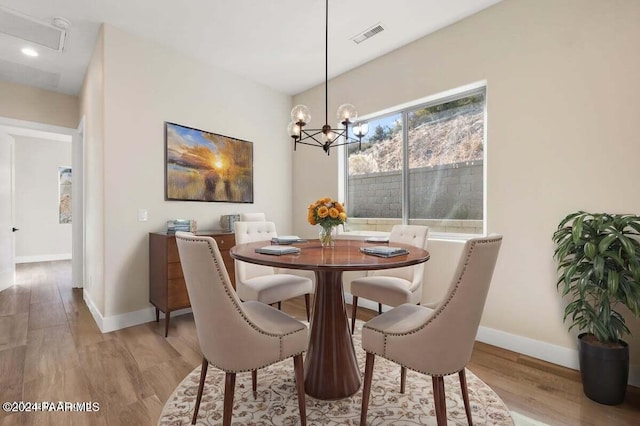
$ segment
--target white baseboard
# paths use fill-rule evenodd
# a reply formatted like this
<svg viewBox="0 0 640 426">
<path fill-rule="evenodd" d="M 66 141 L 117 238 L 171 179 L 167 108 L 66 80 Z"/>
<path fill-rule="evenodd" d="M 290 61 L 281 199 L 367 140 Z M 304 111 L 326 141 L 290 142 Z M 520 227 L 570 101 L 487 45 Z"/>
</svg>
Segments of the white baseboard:
<svg viewBox="0 0 640 426">
<path fill-rule="evenodd" d="M 521 336 L 503 331 L 490 328 L 484 326 L 480 326 L 475 340 L 542 360 L 548 362 L 576 370 L 579 370 L 578 350 L 569 348 Z M 640 388 L 640 365 L 630 364 L 629 380 L 629 384 Z M 365 299 L 358 299 L 358 305 L 372 310 L 377 311 L 378 307 L 378 303 Z M 350 304 L 353 297 L 349 294 L 345 292 L 345 301 Z M 391 310 L 390 307 L 383 305 L 383 311 Z"/>
<path fill-rule="evenodd" d="M 98 327 L 102 333 L 106 333 L 150 322 L 155 320 L 155 307 L 150 307 L 128 313 L 104 317 L 97 308 L 89 296 L 87 291 L 83 291 L 83 297 Z M 172 317 L 183 315 L 192 312 L 191 308 L 188 308 L 170 312 Z M 161 313 L 161 318 L 164 318 L 164 314 Z"/>
<path fill-rule="evenodd" d="M 28 263 L 41 262 L 63 260 L 68 260 L 72 259 L 72 253 L 68 253 L 64 254 L 55 254 L 45 255 L 23 256 L 15 256 L 15 263 Z"/>
<path fill-rule="evenodd" d="M 577 350 L 513 334 L 507 332 L 486 327 L 480 326 L 475 340 L 488 344 L 546 361 L 576 370 L 579 370 L 578 355 Z"/>
</svg>

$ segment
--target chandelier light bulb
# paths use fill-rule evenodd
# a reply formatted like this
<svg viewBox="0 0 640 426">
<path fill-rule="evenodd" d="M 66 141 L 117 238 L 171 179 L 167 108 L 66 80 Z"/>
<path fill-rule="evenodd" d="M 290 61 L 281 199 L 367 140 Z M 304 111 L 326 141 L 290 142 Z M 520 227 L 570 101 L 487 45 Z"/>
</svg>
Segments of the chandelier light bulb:
<svg viewBox="0 0 640 426">
<path fill-rule="evenodd" d="M 341 123 L 346 124 L 344 123 L 354 122 L 357 118 L 358 114 L 356 108 L 351 104 L 343 104 L 338 108 L 337 112 L 337 116 Z"/>
<path fill-rule="evenodd" d="M 296 139 L 300 137 L 300 126 L 296 123 L 292 121 L 288 124 L 287 129 L 288 134 L 293 138 L 297 138 Z"/>
<path fill-rule="evenodd" d="M 309 124 L 311 120 L 311 115 L 309 109 L 304 105 L 297 105 L 292 108 L 291 115 L 292 121 L 295 123 L 299 123 L 304 126 L 305 124 Z"/>
<path fill-rule="evenodd" d="M 359 138 L 366 136 L 368 132 L 369 128 L 368 123 L 366 122 L 357 122 L 354 126 L 352 131 L 355 136 Z"/>
<path fill-rule="evenodd" d="M 335 133 L 336 132 L 330 131 L 327 132 L 322 134 L 322 141 L 326 143 L 333 143 L 337 137 Z"/>
</svg>

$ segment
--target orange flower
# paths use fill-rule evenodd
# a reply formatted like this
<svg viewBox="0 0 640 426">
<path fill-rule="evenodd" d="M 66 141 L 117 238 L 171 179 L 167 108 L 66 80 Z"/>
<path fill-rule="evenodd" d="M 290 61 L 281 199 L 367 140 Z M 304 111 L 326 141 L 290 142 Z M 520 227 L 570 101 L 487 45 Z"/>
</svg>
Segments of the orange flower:
<svg viewBox="0 0 640 426">
<path fill-rule="evenodd" d="M 323 205 L 319 207 L 317 211 L 317 215 L 321 218 L 325 218 L 327 217 L 329 213 L 329 209 L 325 206 Z"/>
<path fill-rule="evenodd" d="M 334 219 L 337 218 L 338 218 L 340 212 L 334 207 L 330 207 L 328 211 L 329 216 Z"/>
<path fill-rule="evenodd" d="M 345 222 L 347 218 L 347 216 L 345 212 L 340 212 L 338 216 L 339 220 L 342 220 L 340 221 Z"/>
<path fill-rule="evenodd" d="M 344 212 L 345 210 L 343 205 L 339 202 L 335 202 L 334 205 L 334 206 L 338 211 L 339 212 Z"/>
</svg>

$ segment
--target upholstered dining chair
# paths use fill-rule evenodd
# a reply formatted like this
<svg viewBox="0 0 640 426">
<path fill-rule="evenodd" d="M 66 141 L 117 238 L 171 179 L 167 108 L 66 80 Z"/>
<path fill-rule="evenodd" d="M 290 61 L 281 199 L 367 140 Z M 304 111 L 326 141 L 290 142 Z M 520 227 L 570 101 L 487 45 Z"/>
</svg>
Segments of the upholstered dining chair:
<svg viewBox="0 0 640 426">
<path fill-rule="evenodd" d="M 293 357 L 301 424 L 306 426 L 306 415 L 303 364 L 302 354 L 306 349 L 308 342 L 308 330 L 304 324 L 265 304 L 253 301 L 241 302 L 233 289 L 218 246 L 213 238 L 177 232 L 176 239 L 185 280 L 193 312 L 198 339 L 203 356 L 201 373 L 192 424 L 196 422 L 209 363 L 225 372 L 223 426 L 231 425 L 236 372 L 252 371 L 253 393 L 257 390 L 257 369 Z"/>
<path fill-rule="evenodd" d="M 262 222 L 266 221 L 266 217 L 265 213 L 255 212 L 252 212 L 248 213 L 241 213 L 240 216 L 240 221 L 249 222 Z"/>
<path fill-rule="evenodd" d="M 403 304 L 365 323 L 362 333 L 362 347 L 367 352 L 366 356 L 361 415 L 361 425 L 365 425 L 373 372 L 375 356 L 380 356 L 401 365 L 401 394 L 405 391 L 406 368 L 432 376 L 435 409 L 438 426 L 447 425 L 443 376 L 458 373 L 461 387 L 463 400 L 469 425 L 473 424 L 464 369 L 470 358 L 502 240 L 502 235 L 493 235 L 488 237 L 471 239 L 467 241 L 452 282 L 444 298 L 434 310 L 414 304 Z"/>
<path fill-rule="evenodd" d="M 355 330 L 355 323 L 359 297 L 378 302 L 378 312 L 382 314 L 382 304 L 395 307 L 404 303 L 419 304 L 422 296 L 423 279 L 425 263 L 412 266 L 369 272 L 366 277 L 358 278 L 351 281 L 352 307 L 351 330 L 353 334 Z M 416 225 L 394 225 L 389 236 L 389 244 L 398 243 L 410 244 L 420 248 L 427 249 L 429 227 Z"/>
<path fill-rule="evenodd" d="M 278 303 L 278 309 L 281 309 L 281 301 L 304 295 L 307 318 L 309 321 L 310 315 L 310 295 L 313 291 L 313 281 L 306 277 L 285 273 L 279 273 L 272 267 L 253 264 L 241 261 L 235 260 L 236 289 L 239 297 L 242 301 L 253 300 L 268 304 Z M 235 222 L 235 233 L 236 245 L 258 241 L 264 241 L 267 245 L 271 239 L 278 236 L 274 222 L 241 222 Z"/>
</svg>

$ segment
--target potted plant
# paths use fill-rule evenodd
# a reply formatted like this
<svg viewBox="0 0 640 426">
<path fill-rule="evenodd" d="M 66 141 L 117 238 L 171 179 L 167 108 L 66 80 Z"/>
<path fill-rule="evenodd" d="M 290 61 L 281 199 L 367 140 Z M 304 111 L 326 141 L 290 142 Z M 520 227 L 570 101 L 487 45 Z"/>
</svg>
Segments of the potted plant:
<svg viewBox="0 0 640 426">
<path fill-rule="evenodd" d="M 626 306 L 636 317 L 640 317 L 640 243 L 637 238 L 640 234 L 640 217 L 632 215 L 594 214 L 581 211 L 564 217 L 552 237 L 556 246 L 554 256 L 558 263 L 559 276 L 556 288 L 571 300 L 564 310 L 564 321 L 571 320 L 570 330 L 576 328 L 584 332 L 579 335 L 579 360 L 584 392 L 590 398 L 600 403 L 612 405 L 623 402 L 627 385 L 629 366 L 629 347 L 621 338 L 630 332 L 621 313 L 616 310 L 620 305 Z"/>
</svg>

